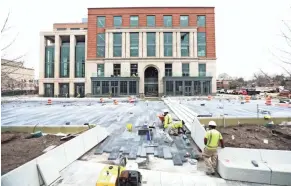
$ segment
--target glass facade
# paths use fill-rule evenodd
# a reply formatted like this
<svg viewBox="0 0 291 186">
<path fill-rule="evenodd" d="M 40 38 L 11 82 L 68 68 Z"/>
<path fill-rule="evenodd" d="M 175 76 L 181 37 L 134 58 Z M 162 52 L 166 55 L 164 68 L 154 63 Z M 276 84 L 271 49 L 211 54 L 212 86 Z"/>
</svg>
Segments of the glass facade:
<svg viewBox="0 0 291 186">
<path fill-rule="evenodd" d="M 104 28 L 106 23 L 105 20 L 105 16 L 98 16 L 97 19 L 97 27 L 100 28 Z"/>
<path fill-rule="evenodd" d="M 122 33 L 113 33 L 113 57 L 121 57 L 122 55 Z"/>
<path fill-rule="evenodd" d="M 175 81 L 175 95 L 178 96 L 183 95 L 182 87 L 183 81 Z"/>
<path fill-rule="evenodd" d="M 44 97 L 54 97 L 54 84 L 52 83 L 44 83 Z"/>
<path fill-rule="evenodd" d="M 198 51 L 198 57 L 205 57 L 206 55 L 206 33 L 204 32 L 199 32 L 197 33 Z"/>
<path fill-rule="evenodd" d="M 139 25 L 139 17 L 137 16 L 130 16 L 130 26 L 133 27 L 138 27 Z"/>
<path fill-rule="evenodd" d="M 127 89 L 127 81 L 121 81 L 120 84 L 120 95 L 127 95 L 128 94 Z"/>
<path fill-rule="evenodd" d="M 148 31 L 147 36 L 147 55 L 148 57 L 155 56 L 156 56 L 156 33 L 149 33 Z"/>
<path fill-rule="evenodd" d="M 79 42 L 76 44 L 75 51 L 75 77 L 85 77 L 85 43 L 83 42 Z"/>
<path fill-rule="evenodd" d="M 181 37 L 181 56 L 184 57 L 188 57 L 189 55 L 189 33 L 182 33 L 184 32 L 180 33 Z"/>
<path fill-rule="evenodd" d="M 189 63 L 183 63 L 182 66 L 182 76 L 189 76 L 190 68 L 189 67 Z"/>
<path fill-rule="evenodd" d="M 206 16 L 202 15 L 204 16 L 201 15 L 199 16 L 197 16 L 197 26 L 200 27 L 205 27 L 206 23 Z"/>
<path fill-rule="evenodd" d="M 147 27 L 155 27 L 155 16 L 151 15 L 147 16 Z"/>
<path fill-rule="evenodd" d="M 59 97 L 69 97 L 69 83 L 60 83 L 59 86 Z"/>
<path fill-rule="evenodd" d="M 114 27 L 121 27 L 122 25 L 122 17 L 120 16 L 114 16 Z"/>
<path fill-rule="evenodd" d="M 180 25 L 181 27 L 185 27 L 189 26 L 189 16 L 188 16 L 182 15 L 184 16 L 180 16 Z"/>
<path fill-rule="evenodd" d="M 163 16 L 164 26 L 165 27 L 172 27 L 172 16 Z"/>
<path fill-rule="evenodd" d="M 120 76 L 121 72 L 121 64 L 114 64 L 113 72 L 114 76 Z"/>
<path fill-rule="evenodd" d="M 205 77 L 206 75 L 206 64 L 199 64 L 199 77 Z"/>
<path fill-rule="evenodd" d="M 44 77 L 47 78 L 54 78 L 54 64 L 55 50 L 55 46 L 46 46 L 45 49 L 45 72 Z"/>
<path fill-rule="evenodd" d="M 60 64 L 60 76 L 61 78 L 65 78 L 69 77 L 69 70 L 70 70 L 69 66 L 70 62 L 70 43 L 63 43 L 61 46 L 61 53 L 60 57 L 61 55 Z"/>
<path fill-rule="evenodd" d="M 98 33 L 97 38 L 97 57 L 105 57 L 105 33 Z"/>
<path fill-rule="evenodd" d="M 174 91 L 174 87 L 172 86 L 174 86 L 173 81 L 166 81 L 166 91 L 168 96 L 173 96 Z"/>
<path fill-rule="evenodd" d="M 101 82 L 99 81 L 93 81 L 92 84 L 92 94 L 95 95 L 101 95 Z"/>
<path fill-rule="evenodd" d="M 130 33 L 130 57 L 138 57 L 139 55 L 139 33 Z"/>
<path fill-rule="evenodd" d="M 102 81 L 102 88 L 101 86 L 102 90 L 101 94 L 106 95 L 110 94 L 109 93 L 109 81 Z"/>
<path fill-rule="evenodd" d="M 167 57 L 171 57 L 173 55 L 173 51 L 172 46 L 173 48 L 173 42 L 172 33 L 165 33 L 163 34 L 164 36 L 164 56 Z"/>
<path fill-rule="evenodd" d="M 97 64 L 97 77 L 104 77 L 104 64 Z"/>
<path fill-rule="evenodd" d="M 137 93 L 137 82 L 135 81 L 129 81 L 129 94 L 132 95 L 136 95 Z"/>
<path fill-rule="evenodd" d="M 172 76 L 172 64 L 165 64 L 165 76 Z"/>
</svg>

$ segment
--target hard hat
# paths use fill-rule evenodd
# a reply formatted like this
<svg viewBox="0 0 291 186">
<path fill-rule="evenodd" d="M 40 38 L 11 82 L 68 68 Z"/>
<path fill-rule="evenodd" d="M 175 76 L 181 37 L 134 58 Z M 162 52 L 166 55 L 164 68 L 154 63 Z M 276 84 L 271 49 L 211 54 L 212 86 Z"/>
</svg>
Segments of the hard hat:
<svg viewBox="0 0 291 186">
<path fill-rule="evenodd" d="M 168 114 L 169 110 L 168 109 L 164 109 L 163 112 L 166 113 L 167 112 Z"/>
<path fill-rule="evenodd" d="M 217 126 L 215 122 L 216 121 L 210 121 L 208 125 L 211 126 Z"/>
</svg>

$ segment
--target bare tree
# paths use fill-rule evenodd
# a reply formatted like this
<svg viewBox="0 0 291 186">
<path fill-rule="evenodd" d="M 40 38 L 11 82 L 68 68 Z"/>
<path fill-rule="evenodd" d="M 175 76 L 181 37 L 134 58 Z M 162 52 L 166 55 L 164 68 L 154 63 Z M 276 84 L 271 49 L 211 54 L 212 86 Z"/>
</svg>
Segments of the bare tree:
<svg viewBox="0 0 291 186">
<path fill-rule="evenodd" d="M 10 59 L 6 57 L 7 51 L 15 42 L 17 39 L 18 33 L 12 40 L 7 43 L 4 43 L 1 47 L 2 58 L 1 63 L 1 93 L 5 92 L 6 91 L 14 91 L 16 87 L 23 87 L 26 83 L 22 80 L 24 75 L 20 74 L 15 75 L 16 72 L 24 66 L 24 62 L 18 62 L 22 60 L 25 55 L 21 55 L 11 58 Z M 12 27 L 10 26 L 9 25 L 10 16 L 10 12 L 9 12 L 6 17 L 1 28 L 1 33 L 2 37 L 6 37 L 10 32 Z"/>
</svg>

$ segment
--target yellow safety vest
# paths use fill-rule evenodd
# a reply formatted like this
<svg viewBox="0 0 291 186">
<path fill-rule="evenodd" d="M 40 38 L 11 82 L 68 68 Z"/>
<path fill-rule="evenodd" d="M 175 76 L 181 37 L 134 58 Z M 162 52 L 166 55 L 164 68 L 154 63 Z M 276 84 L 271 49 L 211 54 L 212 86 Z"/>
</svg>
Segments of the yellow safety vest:
<svg viewBox="0 0 291 186">
<path fill-rule="evenodd" d="M 212 130 L 208 130 L 206 133 L 205 137 L 207 140 L 206 148 L 211 149 L 217 149 L 219 143 L 220 142 L 218 141 L 223 139 L 221 133 L 215 129 L 210 129 Z"/>
<path fill-rule="evenodd" d="M 172 118 L 170 114 L 167 114 L 164 118 L 164 128 L 168 128 L 168 124 L 169 126 L 172 122 Z"/>
<path fill-rule="evenodd" d="M 180 121 L 178 122 L 173 124 L 173 128 L 176 129 L 184 127 L 183 126 L 182 121 Z"/>
</svg>

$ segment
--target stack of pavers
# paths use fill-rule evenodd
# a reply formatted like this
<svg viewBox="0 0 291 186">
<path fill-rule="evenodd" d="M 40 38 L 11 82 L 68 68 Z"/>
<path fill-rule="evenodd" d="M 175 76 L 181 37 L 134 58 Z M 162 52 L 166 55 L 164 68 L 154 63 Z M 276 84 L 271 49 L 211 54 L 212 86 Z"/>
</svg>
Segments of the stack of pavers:
<svg viewBox="0 0 291 186">
<path fill-rule="evenodd" d="M 191 154 L 193 152 L 193 148 L 190 145 L 189 139 L 185 135 L 181 136 L 171 136 L 173 140 L 173 143 L 169 143 L 165 140 L 161 134 L 164 132 L 159 129 L 152 129 L 151 141 L 148 141 L 147 135 L 138 135 L 138 132 L 132 132 L 125 131 L 121 134 L 108 137 L 105 141 L 98 145 L 95 154 L 109 153 L 108 160 L 116 160 L 121 153 L 131 160 L 134 160 L 138 158 L 145 158 L 149 155 L 154 155 L 155 157 L 167 159 L 172 159 L 174 165 L 181 166 L 187 161 L 187 154 Z"/>
</svg>

